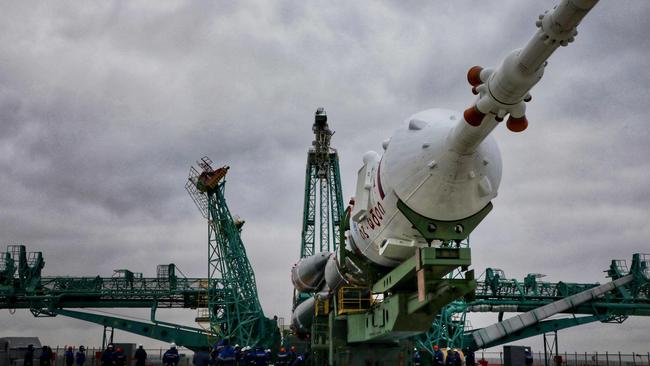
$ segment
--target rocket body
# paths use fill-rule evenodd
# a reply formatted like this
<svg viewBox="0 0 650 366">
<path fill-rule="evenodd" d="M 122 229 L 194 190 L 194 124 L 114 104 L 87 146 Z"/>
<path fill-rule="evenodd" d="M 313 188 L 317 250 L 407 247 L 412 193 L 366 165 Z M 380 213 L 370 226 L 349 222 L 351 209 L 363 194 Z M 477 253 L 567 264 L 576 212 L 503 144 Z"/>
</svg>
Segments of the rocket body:
<svg viewBox="0 0 650 366">
<path fill-rule="evenodd" d="M 391 268 L 414 256 L 417 248 L 453 243 L 465 239 L 491 209 L 491 202 L 497 195 L 502 173 L 501 157 L 496 142 L 490 134 L 499 123 L 507 118 L 506 126 L 513 132 L 521 132 L 529 125 L 525 113 L 525 103 L 531 100 L 530 91 L 542 78 L 548 58 L 559 48 L 572 42 L 577 34 L 577 26 L 586 14 L 597 4 L 598 0 L 562 0 L 553 10 L 540 15 L 535 23 L 538 29 L 523 48 L 512 51 L 496 69 L 471 68 L 467 76 L 476 98 L 472 105 L 462 113 L 443 109 L 433 109 L 420 112 L 407 119 L 405 125 L 383 143 L 383 156 L 371 150 L 363 155 L 363 167 L 358 172 L 354 201 L 349 217 L 350 230 L 337 253 L 323 253 L 301 261 L 291 273 L 297 290 L 332 293 L 345 284 L 357 285 L 365 281 L 361 268 L 367 267 L 353 261 L 360 259 L 380 267 Z M 297 327 L 305 328 L 308 322 L 304 317 L 313 312 L 315 300 L 311 299 L 295 308 L 293 322 Z M 347 249 L 357 255 L 343 257 L 339 251 Z"/>
<path fill-rule="evenodd" d="M 359 171 L 355 201 L 351 216 L 350 244 L 353 250 L 369 260 L 381 266 L 393 267 L 414 255 L 415 247 L 431 245 L 398 208 L 397 203 L 399 199 L 412 210 L 427 218 L 450 222 L 458 221 L 462 226 L 462 220 L 474 215 L 486 207 L 496 195 L 501 178 L 501 158 L 496 142 L 488 135 L 473 151 L 457 151 L 454 137 L 456 128 L 464 121 L 461 113 L 442 109 L 432 109 L 415 114 L 383 144 L 385 151 L 381 158 L 375 151 L 364 154 L 364 164 Z"/>
</svg>

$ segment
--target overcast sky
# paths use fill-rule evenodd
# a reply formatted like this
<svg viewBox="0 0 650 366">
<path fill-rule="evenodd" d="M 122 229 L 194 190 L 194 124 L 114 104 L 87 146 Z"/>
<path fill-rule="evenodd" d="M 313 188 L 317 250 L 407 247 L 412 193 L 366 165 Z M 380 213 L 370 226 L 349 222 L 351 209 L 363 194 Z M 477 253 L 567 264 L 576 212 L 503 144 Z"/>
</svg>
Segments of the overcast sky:
<svg viewBox="0 0 650 366">
<path fill-rule="evenodd" d="M 381 143 L 414 112 L 434 107 L 464 110 L 474 101 L 464 75 L 472 65 L 496 66 L 509 51 L 522 46 L 533 33 L 538 13 L 552 6 L 552 1 L 512 0 L 495 2 L 464 1 L 158 2 L 1 2 L 0 18 L 0 243 L 25 243 L 31 251 L 43 251 L 46 259 L 45 275 L 111 275 L 114 268 L 128 268 L 154 277 L 156 264 L 174 262 L 188 276 L 207 277 L 207 225 L 183 188 L 190 165 L 203 155 L 230 166 L 226 193 L 231 211 L 246 219 L 243 236 L 256 275 L 263 309 L 268 314 L 289 318 L 291 291 L 289 272 L 299 253 L 305 163 L 315 108 L 325 106 L 334 135 L 332 142 L 339 152 L 345 202 L 352 195 L 363 152 L 381 149 Z M 503 179 L 494 209 L 472 236 L 473 264 L 478 273 L 491 266 L 503 269 L 509 278 L 522 278 L 529 272 L 545 273 L 549 281 L 602 283 L 610 259 L 630 259 L 634 252 L 650 252 L 649 115 L 650 4 L 647 0 L 603 1 L 583 23 L 575 43 L 554 55 L 528 106 L 529 130 L 515 135 L 501 125 L 495 132 L 503 157 Z M 621 325 L 597 324 L 560 332 L 560 348 L 572 351 L 648 351 L 650 321 L 633 317 Z M 36 335 L 49 344 L 100 344 L 101 327 L 67 318 L 33 319 L 27 311 L 0 311 L 0 336 Z M 167 320 L 191 324 L 196 313 L 190 311 L 161 312 Z M 497 320 L 495 316 L 474 318 L 474 326 L 487 325 Z M 118 332 L 122 340 L 148 340 Z M 539 338 L 523 342 L 541 348 Z"/>
</svg>

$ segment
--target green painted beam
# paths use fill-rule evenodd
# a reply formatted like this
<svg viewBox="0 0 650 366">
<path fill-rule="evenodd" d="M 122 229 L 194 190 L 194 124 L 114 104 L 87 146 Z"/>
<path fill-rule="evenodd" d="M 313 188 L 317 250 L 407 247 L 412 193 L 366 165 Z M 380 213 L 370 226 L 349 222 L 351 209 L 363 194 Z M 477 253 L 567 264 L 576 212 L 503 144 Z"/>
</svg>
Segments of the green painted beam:
<svg viewBox="0 0 650 366">
<path fill-rule="evenodd" d="M 90 322 L 104 326 L 110 327 L 146 337 L 166 342 L 173 342 L 180 346 L 183 346 L 193 350 L 197 350 L 201 347 L 210 346 L 210 342 L 209 333 L 201 329 L 181 326 L 174 326 L 138 321 L 103 315 L 60 309 L 49 310 L 52 313 Z"/>
<path fill-rule="evenodd" d="M 576 317 L 557 319 L 540 322 L 529 327 L 520 330 L 508 336 L 491 343 L 486 344 L 483 348 L 489 348 L 509 343 L 537 335 L 560 330 L 584 324 L 601 321 L 601 317 L 595 316 Z M 477 350 L 478 348 L 475 343 L 471 332 L 470 332 L 465 335 L 465 345 L 473 350 Z"/>
<path fill-rule="evenodd" d="M 355 314 L 351 314 L 347 316 L 347 341 L 351 343 L 360 342 L 372 342 L 392 340 L 413 336 L 428 330 L 432 321 L 436 313 L 424 312 L 420 312 L 408 313 L 407 308 L 409 294 L 396 294 L 387 298 L 382 302 L 375 306 L 365 313 Z"/>
<path fill-rule="evenodd" d="M 650 316 L 650 303 L 646 302 L 642 300 L 628 303 L 622 302 L 616 302 L 616 300 L 608 301 L 594 301 L 585 303 L 567 310 L 565 313 L 572 314 L 583 314 L 588 315 L 609 313 L 618 315 L 641 316 Z M 528 301 L 506 300 L 478 300 L 468 304 L 469 311 L 472 311 L 472 307 L 486 306 L 490 306 L 494 308 L 492 312 L 504 311 L 509 312 L 527 312 L 548 304 L 552 302 L 551 300 L 538 301 L 526 300 Z"/>
<path fill-rule="evenodd" d="M 372 293 L 383 293 L 398 289 L 411 288 L 417 283 L 410 280 L 416 277 L 416 272 L 421 268 L 425 270 L 427 279 L 440 279 L 450 273 L 456 268 L 460 267 L 465 269 L 471 265 L 471 248 L 444 248 L 426 247 L 424 248 L 418 248 L 415 255 L 399 265 L 377 281 L 372 288 Z"/>
<path fill-rule="evenodd" d="M 451 301 L 472 294 L 477 285 L 472 271 L 465 272 L 465 278 L 448 278 L 449 274 L 457 268 L 466 270 L 471 263 L 471 253 L 469 248 L 440 248 L 426 247 L 417 249 L 415 255 L 378 280 L 372 287 L 372 292 L 385 294 L 384 300 L 365 312 L 347 315 L 348 342 L 374 342 L 411 337 L 427 331 L 438 312 Z"/>
</svg>

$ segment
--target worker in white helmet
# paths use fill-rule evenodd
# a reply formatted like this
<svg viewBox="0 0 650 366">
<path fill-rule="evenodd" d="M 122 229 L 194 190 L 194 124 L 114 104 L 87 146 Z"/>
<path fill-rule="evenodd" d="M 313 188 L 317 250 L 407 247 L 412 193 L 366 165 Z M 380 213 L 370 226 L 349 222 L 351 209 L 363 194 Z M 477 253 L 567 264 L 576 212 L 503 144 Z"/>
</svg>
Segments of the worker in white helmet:
<svg viewBox="0 0 650 366">
<path fill-rule="evenodd" d="M 166 366 L 177 366 L 180 358 L 175 342 L 170 344 L 170 349 L 165 352 L 163 356 L 163 364 Z"/>
</svg>

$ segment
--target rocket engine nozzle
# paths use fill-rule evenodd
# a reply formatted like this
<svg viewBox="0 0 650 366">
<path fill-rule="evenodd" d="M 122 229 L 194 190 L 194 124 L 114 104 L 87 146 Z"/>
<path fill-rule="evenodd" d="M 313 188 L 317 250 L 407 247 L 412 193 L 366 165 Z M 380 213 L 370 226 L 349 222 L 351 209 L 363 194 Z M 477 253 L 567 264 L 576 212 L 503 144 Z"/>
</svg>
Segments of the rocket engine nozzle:
<svg viewBox="0 0 650 366">
<path fill-rule="evenodd" d="M 467 79 L 470 85 L 474 87 L 481 85 L 483 82 L 481 79 L 480 75 L 483 68 L 480 66 L 473 66 L 473 67 L 469 69 L 467 75 Z"/>
<path fill-rule="evenodd" d="M 528 121 L 526 117 L 524 116 L 517 118 L 510 116 L 507 122 L 506 123 L 508 129 L 513 132 L 521 132 L 525 130 L 528 126 Z"/>
</svg>

